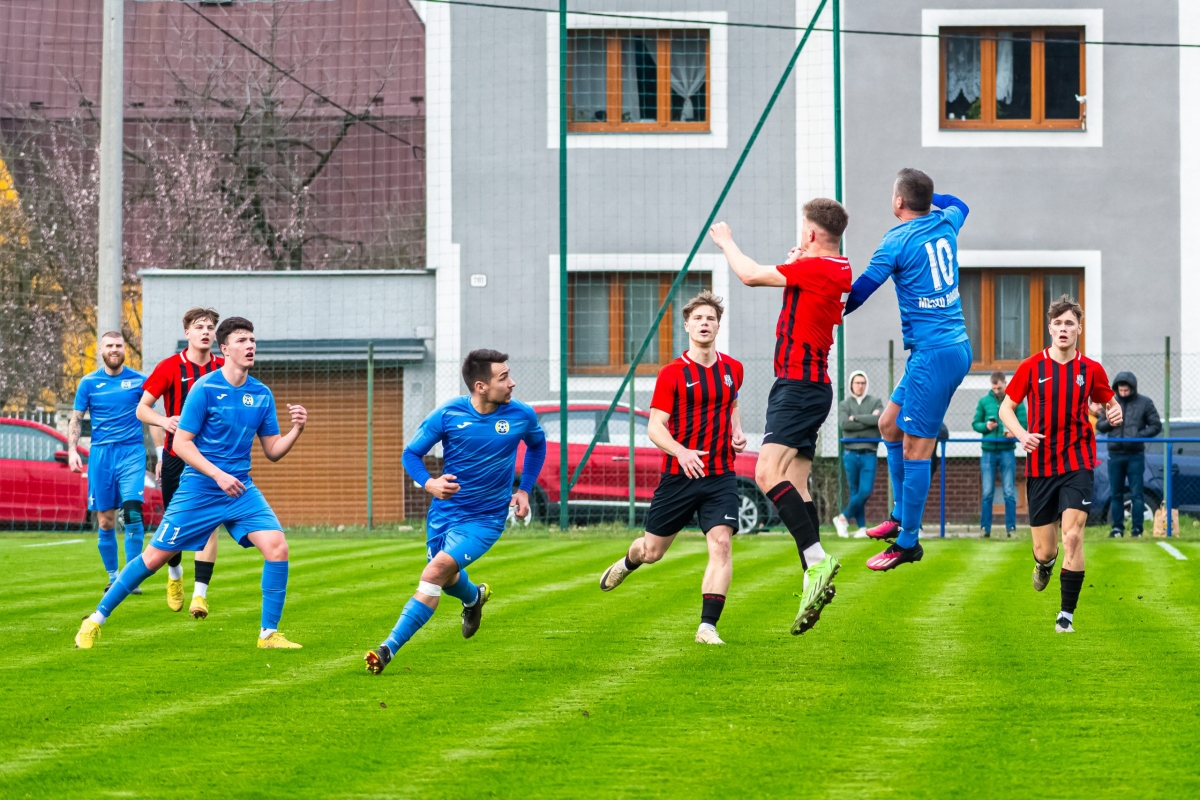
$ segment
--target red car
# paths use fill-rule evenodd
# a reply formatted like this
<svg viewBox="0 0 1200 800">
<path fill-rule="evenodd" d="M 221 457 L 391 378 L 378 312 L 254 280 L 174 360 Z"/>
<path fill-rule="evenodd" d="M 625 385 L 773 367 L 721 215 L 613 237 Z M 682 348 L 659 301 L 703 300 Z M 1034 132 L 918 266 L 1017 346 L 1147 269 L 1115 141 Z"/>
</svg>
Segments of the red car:
<svg viewBox="0 0 1200 800">
<path fill-rule="evenodd" d="M 65 435 L 38 422 L 0 417 L 0 525 L 89 528 L 92 523 L 87 507 L 86 469 L 81 475 L 69 469 Z M 153 474 L 147 472 L 144 499 L 144 515 L 146 530 L 151 531 L 158 525 L 163 512 L 161 492 L 155 484 Z M 86 468 L 88 451 L 81 447 L 80 452 Z"/>
<path fill-rule="evenodd" d="M 573 517 L 583 513 L 588 518 L 621 518 L 628 508 L 629 490 L 629 406 L 618 406 L 610 418 L 569 497 L 569 507 Z M 558 520 L 560 494 L 560 407 L 553 403 L 532 403 L 548 441 L 547 458 L 531 500 L 533 518 L 545 521 Z M 650 440 L 648 434 L 649 412 L 636 409 L 634 461 L 636 507 L 643 513 L 649 505 L 660 479 L 663 453 Z M 771 506 L 754 481 L 757 453 L 747 452 L 737 455 L 735 467 L 740 498 L 738 531 L 744 533 L 765 527 L 770 522 Z M 574 474 L 609 405 L 582 403 L 568 406 L 567 456 L 570 473 Z M 523 462 L 523 446 L 517 457 L 518 470 Z"/>
</svg>

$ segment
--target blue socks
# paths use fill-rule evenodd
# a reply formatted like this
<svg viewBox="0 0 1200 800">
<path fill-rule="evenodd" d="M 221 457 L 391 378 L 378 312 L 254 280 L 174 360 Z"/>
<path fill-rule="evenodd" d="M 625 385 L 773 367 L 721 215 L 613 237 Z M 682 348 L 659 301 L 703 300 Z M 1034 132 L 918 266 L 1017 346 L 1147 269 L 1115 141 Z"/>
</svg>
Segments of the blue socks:
<svg viewBox="0 0 1200 800">
<path fill-rule="evenodd" d="M 903 441 L 896 442 L 885 442 L 888 466 L 895 504 L 891 512 L 896 518 L 900 518 L 903 506 L 905 475 L 905 471 L 903 455 Z"/>
<path fill-rule="evenodd" d="M 142 553 L 145 533 L 143 522 L 126 523 L 124 540 L 126 564 L 130 563 L 136 557 Z M 115 548 L 115 534 L 113 537 Z"/>
<path fill-rule="evenodd" d="M 261 627 L 268 630 L 277 630 L 281 617 L 286 595 L 289 567 L 289 561 L 283 561 L 264 561 L 261 583 L 262 595 L 262 606 Z"/>
<path fill-rule="evenodd" d="M 904 461 L 904 499 L 900 506 L 901 531 L 896 540 L 897 545 L 904 548 L 912 548 L 917 542 L 925 505 L 931 482 L 931 459 L 911 459 Z"/>
<path fill-rule="evenodd" d="M 97 607 L 97 611 L 105 617 L 110 616 L 113 611 L 128 595 L 154 572 L 147 568 L 140 554 L 133 559 L 129 561 L 109 590 L 104 596 Z"/>
<path fill-rule="evenodd" d="M 407 602 L 398 621 L 389 636 L 383 643 L 394 654 L 422 627 L 427 623 L 434 613 L 434 609 L 419 601 L 414 597 Z"/>
<path fill-rule="evenodd" d="M 119 571 L 117 541 L 116 543 L 115 529 L 98 528 L 98 547 L 104 568 L 111 579 L 115 579 Z"/>
<path fill-rule="evenodd" d="M 458 572 L 458 580 L 452 585 L 443 588 L 444 593 L 461 601 L 465 607 L 473 605 L 477 602 L 479 591 L 477 585 L 471 582 L 468 577 L 467 571 L 465 569 Z"/>
</svg>

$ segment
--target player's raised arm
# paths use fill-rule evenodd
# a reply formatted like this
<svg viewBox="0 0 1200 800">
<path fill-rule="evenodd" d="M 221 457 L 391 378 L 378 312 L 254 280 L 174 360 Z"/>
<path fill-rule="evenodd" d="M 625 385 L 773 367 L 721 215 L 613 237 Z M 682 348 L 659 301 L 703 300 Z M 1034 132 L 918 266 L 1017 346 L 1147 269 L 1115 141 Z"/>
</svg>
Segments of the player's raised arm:
<svg viewBox="0 0 1200 800">
<path fill-rule="evenodd" d="M 667 423 L 670 417 L 668 412 L 652 407 L 650 411 L 650 417 L 648 425 L 648 434 L 652 442 L 664 452 L 676 458 L 683 472 L 690 478 L 700 478 L 705 476 L 704 463 L 702 457 L 708 451 L 693 450 L 686 448 L 672 437 L 667 427 Z"/>
<path fill-rule="evenodd" d="M 307 410 L 301 405 L 288 404 L 289 414 L 293 427 L 286 435 L 280 435 L 276 423 L 271 426 L 275 429 L 273 433 L 260 431 L 259 436 L 264 455 L 272 462 L 276 462 L 283 458 L 292 448 L 302 432 L 307 420 Z M 270 415 L 270 422 L 274 424 L 274 411 Z"/>
<path fill-rule="evenodd" d="M 932 197 L 933 205 L 945 211 L 952 212 L 946 215 L 947 220 L 951 221 L 956 230 L 960 229 L 969 213 L 969 208 L 962 200 L 952 195 L 934 193 Z"/>
<path fill-rule="evenodd" d="M 748 286 L 767 286 L 782 287 L 786 285 L 786 280 L 774 265 L 770 266 L 761 265 L 742 253 L 733 239 L 730 227 L 725 222 L 717 222 L 710 230 L 710 235 L 714 243 L 724 254 L 731 268 L 741 281 Z"/>
<path fill-rule="evenodd" d="M 849 314 L 861 306 L 891 276 L 895 268 L 895 260 L 893 256 L 888 250 L 881 246 L 874 254 L 867 268 L 853 283 L 850 294 L 847 300 L 844 313 Z"/>
</svg>

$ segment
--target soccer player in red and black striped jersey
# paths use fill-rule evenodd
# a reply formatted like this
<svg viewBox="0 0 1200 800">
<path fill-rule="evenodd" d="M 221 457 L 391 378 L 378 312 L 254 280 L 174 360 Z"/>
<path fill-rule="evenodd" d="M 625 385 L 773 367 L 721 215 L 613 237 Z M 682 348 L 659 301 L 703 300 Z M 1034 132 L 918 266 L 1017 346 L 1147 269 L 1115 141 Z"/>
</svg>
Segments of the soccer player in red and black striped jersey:
<svg viewBox="0 0 1200 800">
<path fill-rule="evenodd" d="M 800 635 L 816 624 L 824 607 L 835 595 L 833 580 L 841 566 L 835 557 L 825 554 L 820 541 L 817 511 L 807 489 L 818 433 L 832 407 L 833 391 L 827 369 L 829 353 L 852 286 L 850 262 L 840 254 L 841 237 L 848 224 L 848 215 L 839 202 L 819 197 L 805 204 L 800 244 L 791 251 L 784 265 L 763 267 L 742 253 L 734 242 L 728 225 L 721 222 L 709 231 L 715 244 L 722 250 L 731 268 L 746 286 L 783 287 L 783 307 L 778 321 L 775 354 L 775 381 L 768 398 L 765 431 L 756 469 L 756 482 L 777 508 L 781 519 L 795 539 L 804 571 L 804 590 L 800 608 L 790 632 Z"/>
<path fill-rule="evenodd" d="M 679 531 L 697 517 L 708 544 L 709 559 L 702 583 L 702 615 L 695 642 L 718 645 L 723 643 L 716 630 L 732 578 L 731 539 L 737 528 L 740 504 L 733 460 L 748 444 L 742 432 L 737 399 L 743 379 L 743 364 L 717 351 L 714 345 L 724 309 L 720 298 L 705 290 L 686 304 L 682 311 L 690 348 L 659 371 L 651 404 L 648 432 L 652 442 L 664 452 L 662 474 L 646 518 L 646 534 L 633 542 L 626 554 L 601 575 L 600 588 L 610 592 L 643 563 L 655 563 L 663 557 Z"/>
<path fill-rule="evenodd" d="M 1065 553 L 1060 573 L 1061 609 L 1056 619 L 1056 632 L 1073 633 L 1073 617 L 1084 579 L 1083 533 L 1092 499 L 1093 471 L 1096 462 L 1094 433 L 1089 412 L 1103 409 L 1112 425 L 1121 424 L 1122 411 L 1101 365 L 1078 352 L 1077 341 L 1082 329 L 1083 311 L 1077 302 L 1065 295 L 1050 305 L 1047 315 L 1052 346 L 1021 362 L 1006 390 L 999 417 L 1027 453 L 1026 466 L 1028 503 L 1035 561 L 1032 584 L 1039 593 L 1048 585 L 1057 556 L 1059 528 Z M 1020 423 L 1015 412 L 1018 403 L 1028 400 L 1028 431 Z"/>
<path fill-rule="evenodd" d="M 156 468 L 163 496 L 164 512 L 169 505 L 178 486 L 185 463 L 173 451 L 173 437 L 189 389 L 202 377 L 220 368 L 224 363 L 224 358 L 211 352 L 219 316 L 214 309 L 196 307 L 187 311 L 183 318 L 184 335 L 188 345 L 186 349 L 161 361 L 144 384 L 144 390 L 137 412 L 138 419 L 149 425 L 157 446 L 158 464 Z M 208 615 L 207 592 L 216 558 L 218 537 L 215 529 L 204 548 L 195 557 L 195 589 L 189 612 L 194 619 L 203 619 Z M 184 597 L 182 577 L 181 553 L 175 553 L 168 562 L 167 602 L 172 611 L 181 611 Z M 165 413 L 160 413 L 153 407 L 161 397 Z"/>
</svg>

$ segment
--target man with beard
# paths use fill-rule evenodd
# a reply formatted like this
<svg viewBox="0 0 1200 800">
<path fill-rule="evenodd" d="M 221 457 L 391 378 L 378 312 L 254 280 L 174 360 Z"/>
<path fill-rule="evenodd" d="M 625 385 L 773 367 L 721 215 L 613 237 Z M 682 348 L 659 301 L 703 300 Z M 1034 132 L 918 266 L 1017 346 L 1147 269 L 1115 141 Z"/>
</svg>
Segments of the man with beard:
<svg viewBox="0 0 1200 800">
<path fill-rule="evenodd" d="M 103 367 L 85 376 L 79 383 L 69 424 L 68 455 L 70 469 L 77 473 L 84 471 L 78 448 L 84 412 L 91 412 L 92 434 L 87 473 L 89 511 L 96 511 L 98 526 L 98 547 L 108 579 L 107 591 L 119 573 L 118 550 L 115 533 L 116 509 L 121 508 L 125 531 L 125 558 L 126 564 L 141 553 L 144 540 L 143 510 L 146 455 L 141 424 L 136 412 L 145 379 L 144 375 L 124 365 L 125 345 L 121 332 L 110 331 L 103 334 L 99 342 Z"/>
</svg>

